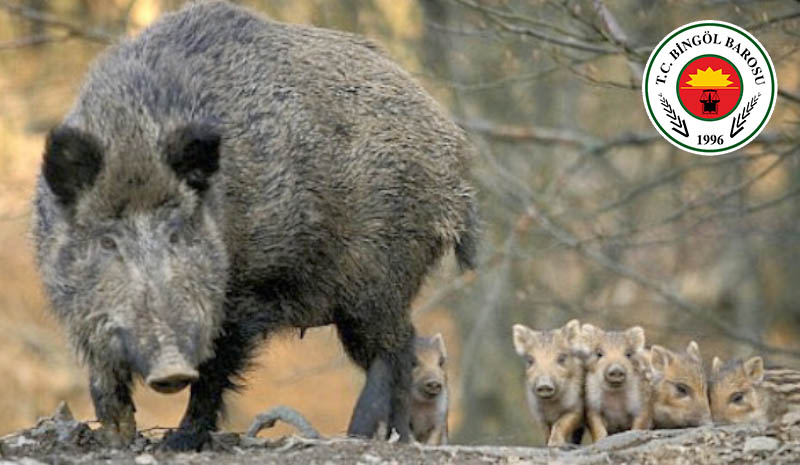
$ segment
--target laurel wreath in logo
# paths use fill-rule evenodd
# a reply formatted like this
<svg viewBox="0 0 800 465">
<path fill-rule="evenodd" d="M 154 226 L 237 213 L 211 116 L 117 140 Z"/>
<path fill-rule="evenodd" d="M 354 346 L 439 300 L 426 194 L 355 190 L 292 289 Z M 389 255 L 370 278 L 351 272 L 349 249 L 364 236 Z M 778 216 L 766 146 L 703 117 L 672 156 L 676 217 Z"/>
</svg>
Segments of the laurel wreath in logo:
<svg viewBox="0 0 800 465">
<path fill-rule="evenodd" d="M 689 132 L 688 127 L 685 120 L 679 116 L 675 110 L 672 107 L 666 98 L 661 94 L 659 94 L 661 103 L 666 113 L 666 116 L 670 119 L 673 126 L 672 130 L 681 135 L 685 137 L 689 137 Z"/>
<path fill-rule="evenodd" d="M 758 93 L 745 105 L 739 115 L 735 116 L 732 120 L 732 123 L 730 133 L 730 137 L 733 138 L 744 129 L 744 126 L 748 117 L 758 101 L 762 93 Z"/>
</svg>

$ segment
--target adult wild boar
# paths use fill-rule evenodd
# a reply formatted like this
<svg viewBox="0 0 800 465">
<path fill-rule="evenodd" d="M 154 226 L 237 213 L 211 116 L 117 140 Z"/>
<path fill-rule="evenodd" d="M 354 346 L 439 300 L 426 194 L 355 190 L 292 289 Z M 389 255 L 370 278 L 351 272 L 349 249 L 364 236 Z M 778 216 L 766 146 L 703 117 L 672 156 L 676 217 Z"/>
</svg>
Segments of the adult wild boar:
<svg viewBox="0 0 800 465">
<path fill-rule="evenodd" d="M 278 330 L 335 324 L 347 354 L 368 373 L 368 385 L 388 386 L 389 394 L 358 401 L 348 431 L 351 435 L 372 436 L 379 412 L 388 412 L 390 425 L 406 440 L 409 434 L 408 402 L 415 332 L 409 317 L 409 305 L 430 268 L 451 247 L 462 266 L 472 266 L 476 242 L 475 202 L 466 178 L 471 150 L 462 133 L 437 104 L 373 43 L 350 34 L 274 22 L 222 1 L 205 1 L 164 16 L 136 38 L 120 42 L 94 64 L 72 109 L 48 137 L 35 200 L 34 230 L 38 261 L 53 307 L 89 368 L 91 393 L 98 417 L 111 438 L 128 442 L 136 434 L 130 383 L 138 375 L 157 392 L 176 392 L 191 384 L 190 403 L 178 429 L 165 439 L 167 448 L 199 449 L 216 427 L 226 391 L 233 388 L 259 341 Z"/>
</svg>

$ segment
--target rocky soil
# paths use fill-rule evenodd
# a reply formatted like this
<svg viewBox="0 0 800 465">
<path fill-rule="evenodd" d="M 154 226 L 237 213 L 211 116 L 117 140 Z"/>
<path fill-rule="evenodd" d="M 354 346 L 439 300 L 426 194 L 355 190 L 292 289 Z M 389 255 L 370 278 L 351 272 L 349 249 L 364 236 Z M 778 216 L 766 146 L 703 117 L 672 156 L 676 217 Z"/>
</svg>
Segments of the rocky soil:
<svg viewBox="0 0 800 465">
<path fill-rule="evenodd" d="M 0 438 L 0 465 L 81 464 L 108 464 L 153 465 L 170 463 L 181 464 L 294 464 L 313 465 L 356 464 L 364 465 L 419 464 L 552 464 L 710 464 L 800 464 L 800 414 L 790 414 L 779 424 L 763 426 L 753 425 L 621 433 L 590 446 L 560 449 L 481 446 L 454 446 L 432 447 L 372 441 L 363 441 L 340 438 L 315 440 L 293 436 L 277 439 L 253 438 L 233 433 L 217 433 L 207 451 L 196 453 L 177 453 L 161 451 L 158 447 L 162 431 L 145 431 L 127 450 L 106 447 L 89 424 L 75 421 L 65 407 L 51 417 L 40 420 L 36 426 Z"/>
</svg>

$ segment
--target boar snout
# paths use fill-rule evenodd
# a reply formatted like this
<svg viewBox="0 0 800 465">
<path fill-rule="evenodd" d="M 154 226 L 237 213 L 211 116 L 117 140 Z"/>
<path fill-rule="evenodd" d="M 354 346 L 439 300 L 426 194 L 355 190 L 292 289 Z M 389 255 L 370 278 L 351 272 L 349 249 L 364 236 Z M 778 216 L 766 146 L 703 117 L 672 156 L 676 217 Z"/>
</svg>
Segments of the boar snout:
<svg viewBox="0 0 800 465">
<path fill-rule="evenodd" d="M 534 387 L 534 393 L 539 397 L 545 399 L 552 397 L 556 394 L 557 389 L 555 384 L 550 377 L 542 377 L 537 380 Z"/>
<path fill-rule="evenodd" d="M 611 364 L 605 372 L 605 378 L 608 383 L 612 385 L 616 386 L 620 385 L 625 382 L 626 376 L 627 374 L 625 368 L 618 364 Z"/>
<path fill-rule="evenodd" d="M 433 396 L 437 395 L 441 392 L 442 388 L 442 383 L 437 380 L 430 380 L 424 383 L 424 389 L 429 395 Z"/>
<path fill-rule="evenodd" d="M 153 389 L 158 392 L 167 394 L 179 392 L 190 384 L 198 380 L 199 374 L 197 370 L 178 354 L 173 353 L 167 356 L 163 357 L 154 365 L 146 379 L 146 384 Z"/>
<path fill-rule="evenodd" d="M 443 389 L 443 385 L 442 381 L 436 378 L 428 378 L 420 380 L 417 384 L 417 389 L 421 395 L 425 398 L 433 399 L 441 393 Z"/>
</svg>

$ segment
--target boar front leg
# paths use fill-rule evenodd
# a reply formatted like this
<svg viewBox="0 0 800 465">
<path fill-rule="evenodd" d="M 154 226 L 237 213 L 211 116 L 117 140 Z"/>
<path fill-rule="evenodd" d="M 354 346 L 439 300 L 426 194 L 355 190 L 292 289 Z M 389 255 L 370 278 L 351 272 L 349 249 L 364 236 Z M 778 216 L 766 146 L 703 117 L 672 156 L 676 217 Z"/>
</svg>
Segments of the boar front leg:
<svg viewBox="0 0 800 465">
<path fill-rule="evenodd" d="M 134 439 L 136 434 L 135 409 L 131 396 L 131 385 L 132 379 L 129 371 L 118 372 L 108 368 L 90 367 L 90 392 L 97 418 L 102 424 L 101 433 L 110 445 L 117 447 L 129 445 Z"/>
<path fill-rule="evenodd" d="M 653 424 L 652 417 L 651 413 L 645 408 L 642 412 L 633 419 L 632 428 L 634 430 L 647 430 L 652 429 Z"/>
<path fill-rule="evenodd" d="M 169 433 L 163 440 L 162 447 L 170 450 L 185 451 L 200 451 L 211 439 L 210 433 L 217 430 L 218 419 L 224 408 L 223 394 L 228 390 L 238 388 L 233 379 L 243 371 L 246 365 L 255 339 L 267 329 L 253 323 L 252 328 L 229 321 L 224 323 L 222 333 L 214 342 L 214 355 L 199 366 L 198 370 L 200 375 L 198 380 L 191 385 L 189 404 L 178 429 Z"/>
<path fill-rule="evenodd" d="M 592 441 L 595 443 L 604 438 L 608 435 L 602 416 L 598 411 L 591 410 L 587 412 L 587 423 L 592 437 Z"/>
<path fill-rule="evenodd" d="M 583 419 L 583 411 L 574 411 L 562 415 L 552 426 L 548 441 L 548 447 L 561 446 L 566 445 L 568 441 L 572 440 L 573 434 L 580 426 Z"/>
<path fill-rule="evenodd" d="M 436 426 L 430 435 L 425 443 L 428 445 L 448 445 L 448 431 L 446 421 L 445 423 Z"/>
</svg>

